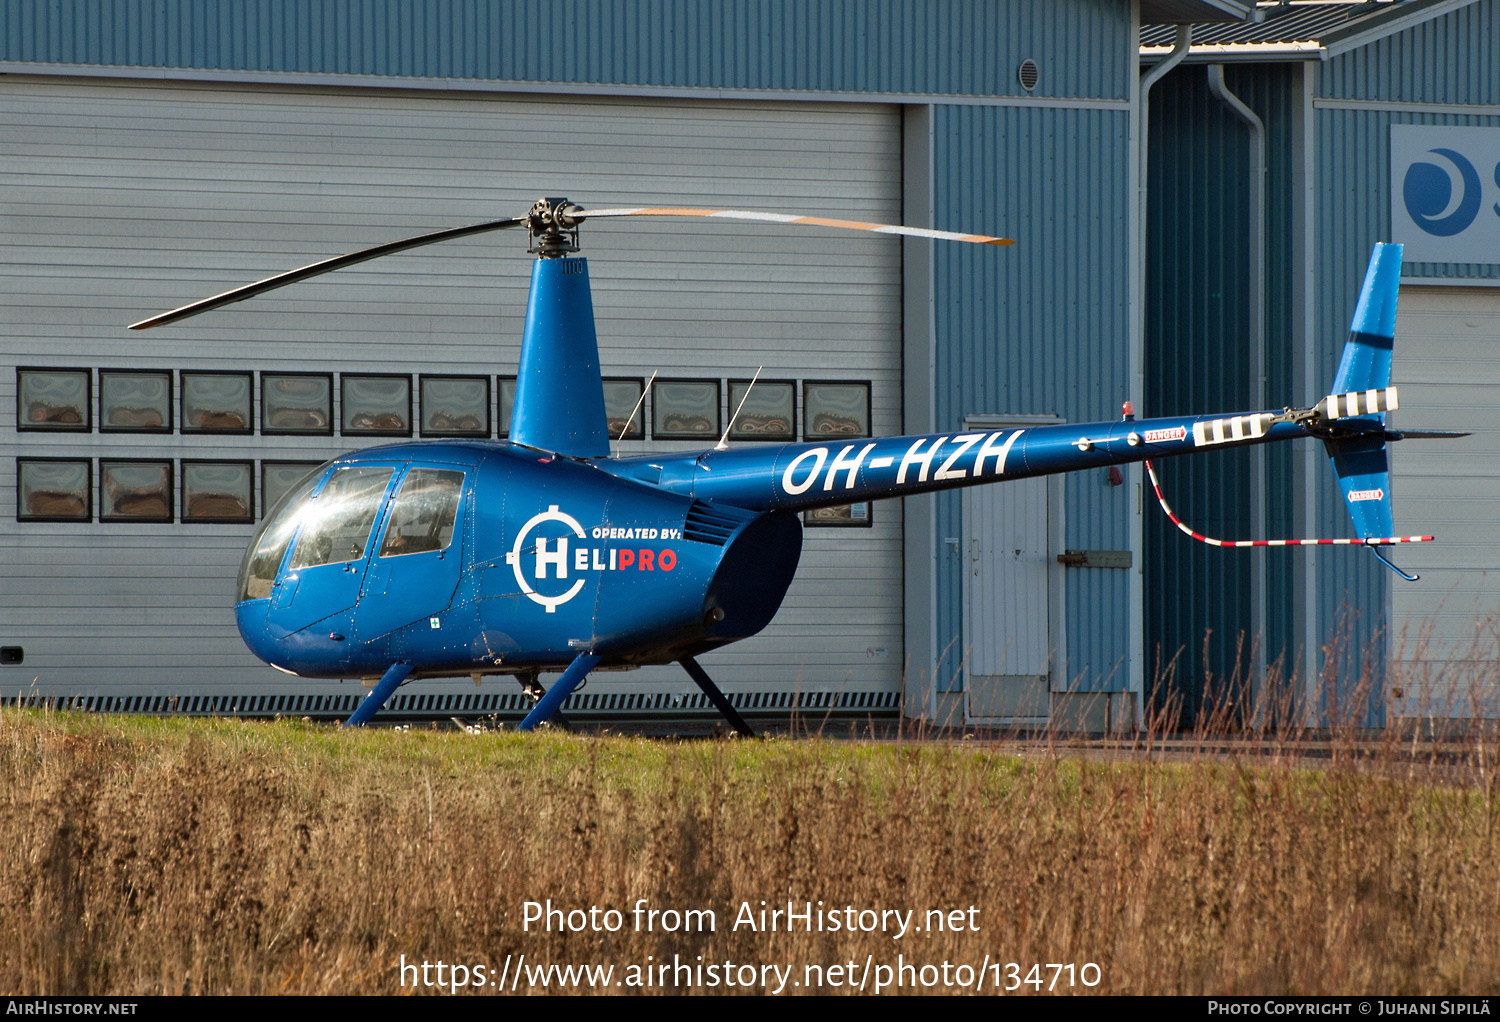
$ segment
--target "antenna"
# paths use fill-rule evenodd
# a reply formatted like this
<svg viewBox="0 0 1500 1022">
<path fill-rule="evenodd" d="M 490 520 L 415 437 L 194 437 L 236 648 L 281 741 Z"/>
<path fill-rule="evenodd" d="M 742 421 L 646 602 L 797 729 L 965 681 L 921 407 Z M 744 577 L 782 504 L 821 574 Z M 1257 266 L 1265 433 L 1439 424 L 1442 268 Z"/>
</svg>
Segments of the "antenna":
<svg viewBox="0 0 1500 1022">
<path fill-rule="evenodd" d="M 650 389 L 653 382 L 657 374 L 658 370 L 654 370 L 650 378 L 643 389 L 642 393 L 625 424 L 622 428 L 620 435 L 615 442 L 622 442 L 632 423 L 636 415 L 640 410 L 645 398 L 646 394 Z"/>
<path fill-rule="evenodd" d="M 764 367 L 762 364 L 757 370 L 739 404 L 731 418 L 720 440 L 714 449 L 718 451 L 728 450 L 727 438 L 738 416 L 750 394 Z"/>
</svg>

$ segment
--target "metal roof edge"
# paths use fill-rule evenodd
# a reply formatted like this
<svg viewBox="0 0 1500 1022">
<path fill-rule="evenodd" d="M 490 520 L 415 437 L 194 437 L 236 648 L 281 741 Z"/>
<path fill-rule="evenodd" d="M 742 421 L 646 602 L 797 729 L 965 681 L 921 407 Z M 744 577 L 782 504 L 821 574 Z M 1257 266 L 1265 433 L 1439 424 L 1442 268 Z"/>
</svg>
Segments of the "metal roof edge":
<svg viewBox="0 0 1500 1022">
<path fill-rule="evenodd" d="M 1331 32 L 1321 40 L 1330 57 L 1361 47 L 1414 26 L 1471 5 L 1477 0 L 1414 0 L 1374 14 L 1354 25 L 1347 25 Z"/>
<path fill-rule="evenodd" d="M 1256 43 L 1200 44 L 1191 47 L 1183 62 L 1195 64 L 1218 63 L 1257 63 L 1326 60 L 1329 55 L 1327 49 L 1314 40 L 1293 43 Z M 1139 50 L 1143 61 L 1148 58 L 1155 60 L 1164 59 L 1171 51 L 1171 47 L 1143 47 Z"/>
<path fill-rule="evenodd" d="M 1129 99 L 952 94 L 723 88 L 708 86 L 668 86 L 503 79 L 385 76 L 333 72 L 249 71 L 133 65 L 99 65 L 40 62 L 0 61 L 0 75 L 47 76 L 304 87 L 369 88 L 398 90 L 632 98 L 698 99 L 736 101 L 774 101 L 844 103 L 971 105 L 1126 111 L 1132 108 Z"/>
<path fill-rule="evenodd" d="M 1256 0 L 1184 0 L 1188 3 L 1220 13 L 1218 17 L 1205 16 L 1188 18 L 1174 17 L 1154 10 L 1149 16 L 1151 24 L 1185 24 L 1218 23 L 1228 21 L 1254 21 L 1257 8 Z M 1143 12 L 1143 24 L 1148 16 Z"/>
</svg>

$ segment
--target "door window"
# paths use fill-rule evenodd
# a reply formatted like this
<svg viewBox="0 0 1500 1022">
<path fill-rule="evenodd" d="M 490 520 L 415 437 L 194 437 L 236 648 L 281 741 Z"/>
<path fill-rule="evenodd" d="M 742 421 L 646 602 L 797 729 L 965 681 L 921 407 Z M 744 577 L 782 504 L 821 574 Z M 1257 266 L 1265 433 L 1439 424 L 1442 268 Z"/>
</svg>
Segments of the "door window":
<svg viewBox="0 0 1500 1022">
<path fill-rule="evenodd" d="M 460 471 L 429 468 L 413 468 L 407 474 L 394 503 L 379 553 L 379 557 L 390 557 L 445 549 L 451 543 L 465 475 Z"/>
</svg>

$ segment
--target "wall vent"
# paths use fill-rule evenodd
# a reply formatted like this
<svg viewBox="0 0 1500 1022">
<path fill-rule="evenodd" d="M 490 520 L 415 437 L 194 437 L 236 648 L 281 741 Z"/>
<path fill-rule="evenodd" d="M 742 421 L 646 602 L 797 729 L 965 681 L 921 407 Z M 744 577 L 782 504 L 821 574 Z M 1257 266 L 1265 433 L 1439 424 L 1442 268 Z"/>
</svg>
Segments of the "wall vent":
<svg viewBox="0 0 1500 1022">
<path fill-rule="evenodd" d="M 1039 71 L 1036 62 L 1029 57 L 1021 62 L 1018 71 L 1018 79 L 1023 89 L 1031 93 L 1036 87 L 1039 80 Z"/>
</svg>

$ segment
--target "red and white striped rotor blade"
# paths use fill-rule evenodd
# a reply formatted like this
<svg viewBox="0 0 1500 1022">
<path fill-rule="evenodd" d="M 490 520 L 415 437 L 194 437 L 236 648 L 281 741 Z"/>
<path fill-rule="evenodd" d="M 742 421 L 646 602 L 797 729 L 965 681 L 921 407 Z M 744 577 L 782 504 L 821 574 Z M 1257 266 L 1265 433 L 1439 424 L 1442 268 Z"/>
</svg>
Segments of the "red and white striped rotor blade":
<svg viewBox="0 0 1500 1022">
<path fill-rule="evenodd" d="M 594 218 L 641 216 L 664 216 L 714 218 L 829 227 L 932 239 L 1004 246 L 1015 244 L 1014 240 L 983 235 L 814 216 L 803 216 L 753 211 L 663 207 L 630 207 L 595 210 L 586 210 L 576 215 L 576 219 L 583 221 Z"/>
</svg>

